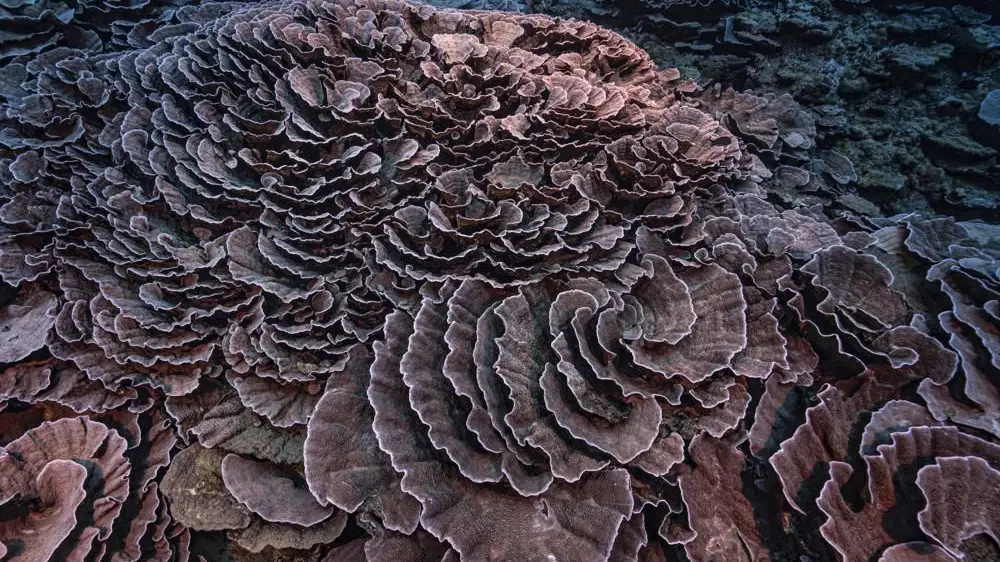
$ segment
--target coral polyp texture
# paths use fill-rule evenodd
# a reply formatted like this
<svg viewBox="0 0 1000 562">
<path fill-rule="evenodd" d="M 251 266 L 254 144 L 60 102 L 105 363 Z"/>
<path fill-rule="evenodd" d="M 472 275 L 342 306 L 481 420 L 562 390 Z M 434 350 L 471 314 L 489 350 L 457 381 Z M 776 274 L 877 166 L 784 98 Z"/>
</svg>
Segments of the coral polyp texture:
<svg viewBox="0 0 1000 562">
<path fill-rule="evenodd" d="M 24 27 L 0 38 L 0 472 L 0 559 L 7 561 L 550 561 L 987 560 L 1000 550 L 1000 228 L 990 223 L 918 216 L 870 217 L 781 204 L 770 192 L 820 181 L 851 182 L 852 164 L 840 153 L 817 149 L 814 117 L 789 97 L 701 86 L 657 65 L 631 42 L 591 23 L 488 11 L 461 12 L 390 0 L 311 0 L 271 3 L 145 4 L 4 4 L 0 21 Z"/>
</svg>

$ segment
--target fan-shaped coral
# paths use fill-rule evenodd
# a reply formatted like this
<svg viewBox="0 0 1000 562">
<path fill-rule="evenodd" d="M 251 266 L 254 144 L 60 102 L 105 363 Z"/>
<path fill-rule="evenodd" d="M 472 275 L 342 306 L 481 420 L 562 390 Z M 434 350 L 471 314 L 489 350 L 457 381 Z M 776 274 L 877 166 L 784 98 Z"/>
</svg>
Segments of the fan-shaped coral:
<svg viewBox="0 0 1000 562">
<path fill-rule="evenodd" d="M 288 2 L 59 8 L 7 6 L 13 17 L 36 26 L 0 41 L 7 65 L 0 118 L 0 274 L 7 286 L 0 311 L 0 435 L 0 550 L 11 560 L 186 560 L 189 552 L 211 559 L 208 543 L 222 537 L 236 560 L 657 560 L 681 549 L 690 560 L 773 560 L 802 555 L 844 560 L 960 559 L 966 541 L 984 533 L 996 541 L 996 503 L 970 495 L 965 479 L 996 489 L 1000 352 L 1000 252 L 996 227 L 947 219 L 827 217 L 820 208 L 783 208 L 770 201 L 770 189 L 798 189 L 813 180 L 804 162 L 819 158 L 828 174 L 851 182 L 854 167 L 840 154 L 816 151 L 814 119 L 790 98 L 696 87 L 615 34 L 589 23 L 489 12 L 460 12 L 394 0 L 293 0 Z M 106 25 L 94 13 L 104 8 L 131 22 Z"/>
</svg>

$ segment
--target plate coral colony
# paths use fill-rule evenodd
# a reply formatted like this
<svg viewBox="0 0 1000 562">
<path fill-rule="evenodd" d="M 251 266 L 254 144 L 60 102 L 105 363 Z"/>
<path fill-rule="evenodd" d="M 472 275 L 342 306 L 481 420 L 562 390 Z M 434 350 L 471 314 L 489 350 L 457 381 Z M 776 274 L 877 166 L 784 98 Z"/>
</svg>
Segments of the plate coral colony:
<svg viewBox="0 0 1000 562">
<path fill-rule="evenodd" d="M 12 562 L 745 561 L 941 562 L 997 560 L 1000 510 L 1000 228 L 987 221 L 905 214 L 888 217 L 790 203 L 771 194 L 775 184 L 852 181 L 853 166 L 841 153 L 818 148 L 815 115 L 788 95 L 699 84 L 664 66 L 618 34 L 588 22 L 494 11 L 458 11 L 393 0 L 174 3 L 6 0 L 0 3 L 0 560 Z"/>
</svg>

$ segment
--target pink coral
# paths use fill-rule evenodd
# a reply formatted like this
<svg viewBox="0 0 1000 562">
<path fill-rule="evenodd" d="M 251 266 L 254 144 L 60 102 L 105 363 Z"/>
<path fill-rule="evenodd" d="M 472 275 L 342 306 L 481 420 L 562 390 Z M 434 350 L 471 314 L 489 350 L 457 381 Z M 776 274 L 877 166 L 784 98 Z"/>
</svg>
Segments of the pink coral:
<svg viewBox="0 0 1000 562">
<path fill-rule="evenodd" d="M 186 6 L 126 28 L 115 27 L 103 52 L 61 45 L 22 55 L 2 76 L 16 78 L 19 100 L 3 100 L 0 119 L 0 395 L 0 551 L 12 560 L 87 559 L 126 562 L 212 556 L 207 543 L 224 535 L 234 560 L 663 560 L 682 555 L 693 561 L 800 559 L 884 560 L 961 558 L 976 536 L 996 538 L 1000 268 L 996 227 L 947 219 L 830 217 L 817 207 L 781 208 L 781 194 L 810 188 L 820 172 L 849 183 L 854 167 L 839 153 L 816 151 L 816 120 L 789 97 L 701 88 L 656 65 L 632 43 L 590 23 L 490 12 L 459 12 L 393 0 L 297 0 Z M 987 488 L 982 498 L 971 495 L 966 479 Z"/>
</svg>

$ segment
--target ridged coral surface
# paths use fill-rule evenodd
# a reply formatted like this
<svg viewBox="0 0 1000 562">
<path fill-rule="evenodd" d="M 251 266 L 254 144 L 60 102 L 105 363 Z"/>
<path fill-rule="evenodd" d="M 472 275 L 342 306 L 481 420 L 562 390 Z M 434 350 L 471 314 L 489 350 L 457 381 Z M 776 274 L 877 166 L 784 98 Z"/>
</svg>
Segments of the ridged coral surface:
<svg viewBox="0 0 1000 562">
<path fill-rule="evenodd" d="M 701 87 L 659 67 L 630 41 L 590 23 L 487 11 L 461 12 L 392 0 L 298 0 L 272 3 L 158 4 L 4 4 L 0 21 L 23 27 L 0 38 L 0 417 L 0 559 L 13 561 L 577 561 L 956 560 L 997 547 L 1000 469 L 1000 227 L 948 218 L 827 216 L 822 208 L 781 206 L 768 187 L 807 184 L 813 172 L 847 184 L 855 172 L 844 155 L 817 150 L 814 118 L 790 97 Z"/>
</svg>

